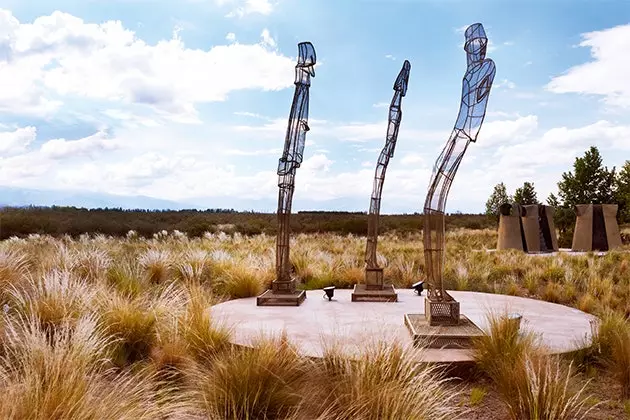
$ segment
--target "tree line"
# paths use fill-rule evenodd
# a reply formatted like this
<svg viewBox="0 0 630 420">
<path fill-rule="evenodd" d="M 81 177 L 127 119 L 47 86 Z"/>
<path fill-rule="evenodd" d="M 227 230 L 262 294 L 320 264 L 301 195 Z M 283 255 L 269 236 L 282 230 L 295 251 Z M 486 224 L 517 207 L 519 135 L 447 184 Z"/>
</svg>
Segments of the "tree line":
<svg viewBox="0 0 630 420">
<path fill-rule="evenodd" d="M 627 160 L 618 172 L 614 166 L 610 170 L 604 165 L 600 152 L 596 146 L 592 146 L 580 157 L 576 157 L 574 161 L 572 171 L 563 172 L 560 180 L 557 184 L 558 191 L 557 195 L 552 193 L 546 198 L 546 204 L 555 207 L 554 221 L 559 232 L 560 246 L 570 246 L 575 222 L 575 214 L 574 209 L 576 204 L 619 204 L 617 217 L 619 224 L 630 223 L 630 160 Z M 524 182 L 523 186 L 516 189 L 513 195 L 508 195 L 505 184 L 501 182 L 495 186 L 493 191 L 486 203 L 485 214 L 497 220 L 499 208 L 503 203 L 517 203 L 522 205 L 535 204 L 541 204 L 537 196 L 533 182 Z"/>
<path fill-rule="evenodd" d="M 155 234 L 164 230 L 171 232 L 177 230 L 191 237 L 198 237 L 207 232 L 238 232 L 248 235 L 264 233 L 274 235 L 277 231 L 277 219 L 275 213 L 240 212 L 233 210 L 213 209 L 204 211 L 194 210 L 155 210 L 90 209 L 71 207 L 7 207 L 0 209 L 0 239 L 6 239 L 12 236 L 22 237 L 31 234 L 47 234 L 55 236 L 69 235 L 75 237 L 84 233 L 93 234 L 102 234 L 123 237 L 131 230 L 143 237 L 151 237 Z M 367 214 L 360 212 L 335 212 L 313 211 L 294 214 L 291 219 L 291 228 L 294 233 L 321 233 L 328 232 L 344 234 L 367 235 Z M 419 233 L 423 226 L 423 215 L 416 214 L 382 215 L 380 219 L 380 232 Z M 461 228 L 478 229 L 494 227 L 494 223 L 481 214 L 451 214 L 446 217 L 447 229 Z"/>
</svg>

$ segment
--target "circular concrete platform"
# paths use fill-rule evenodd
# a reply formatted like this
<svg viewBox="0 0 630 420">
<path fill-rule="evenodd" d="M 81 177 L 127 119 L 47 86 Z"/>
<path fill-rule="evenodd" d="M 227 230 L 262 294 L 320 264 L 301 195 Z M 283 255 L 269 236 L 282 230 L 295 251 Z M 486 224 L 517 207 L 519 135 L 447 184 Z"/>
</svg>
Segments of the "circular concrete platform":
<svg viewBox="0 0 630 420">
<path fill-rule="evenodd" d="M 321 357 L 324 347 L 335 343 L 351 354 L 377 341 L 397 341 L 405 345 L 412 345 L 411 335 L 404 324 L 404 313 L 424 313 L 424 293 L 421 298 L 411 289 L 397 289 L 399 301 L 395 303 L 375 302 L 351 302 L 351 290 L 336 289 L 332 302 L 322 298 L 325 293 L 321 290 L 307 291 L 307 299 L 298 307 L 256 306 L 256 298 L 235 299 L 213 306 L 210 311 L 214 319 L 233 328 L 235 344 L 248 346 L 260 334 L 278 335 L 284 330 L 305 356 Z M 460 312 L 485 331 L 487 326 L 486 315 L 489 311 L 498 312 L 518 312 L 523 316 L 521 326 L 522 330 L 530 330 L 540 335 L 543 344 L 553 353 L 562 353 L 576 350 L 584 346 L 584 338 L 591 340 L 591 322 L 595 317 L 573 308 L 537 300 L 512 296 L 474 292 L 448 291 L 460 304 Z M 471 351 L 463 349 L 424 349 L 418 356 L 422 362 L 472 362 Z"/>
</svg>

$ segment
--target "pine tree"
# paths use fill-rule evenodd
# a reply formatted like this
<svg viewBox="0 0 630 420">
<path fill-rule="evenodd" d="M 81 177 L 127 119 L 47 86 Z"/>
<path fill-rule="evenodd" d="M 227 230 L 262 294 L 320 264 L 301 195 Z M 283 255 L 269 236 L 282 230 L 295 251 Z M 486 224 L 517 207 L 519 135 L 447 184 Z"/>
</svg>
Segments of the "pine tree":
<svg viewBox="0 0 630 420">
<path fill-rule="evenodd" d="M 630 161 L 626 161 L 617 176 L 616 181 L 616 201 L 619 205 L 618 216 L 620 222 L 623 223 L 630 221 Z"/>
<path fill-rule="evenodd" d="M 493 191 L 486 203 L 486 209 L 485 214 L 489 216 L 498 216 L 499 208 L 502 204 L 510 202 L 510 198 L 507 193 L 506 185 L 502 182 L 495 186 Z"/>
<path fill-rule="evenodd" d="M 547 199 L 547 204 L 552 207 L 559 207 L 560 205 L 560 204 L 557 197 L 552 193 L 550 193 Z"/>
<path fill-rule="evenodd" d="M 613 203 L 615 200 L 615 167 L 610 171 L 602 163 L 602 159 L 597 147 L 591 146 L 589 150 L 585 152 L 584 156 L 576 158 L 574 164 L 574 172 L 566 172 L 562 174 L 562 180 L 558 183 L 559 195 L 563 206 L 568 207 L 572 207 L 578 204 L 602 204 Z"/>
<path fill-rule="evenodd" d="M 529 182 L 525 182 L 522 187 L 516 189 L 514 196 L 514 202 L 522 205 L 539 204 L 536 193 L 534 188 L 534 184 Z"/>
</svg>

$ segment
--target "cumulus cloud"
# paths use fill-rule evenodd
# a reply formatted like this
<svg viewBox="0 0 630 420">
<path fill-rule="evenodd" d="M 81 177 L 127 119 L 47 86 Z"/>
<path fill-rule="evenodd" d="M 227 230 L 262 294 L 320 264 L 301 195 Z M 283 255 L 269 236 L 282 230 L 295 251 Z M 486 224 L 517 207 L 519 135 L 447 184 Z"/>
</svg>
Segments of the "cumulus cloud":
<svg viewBox="0 0 630 420">
<path fill-rule="evenodd" d="M 0 80 L 12 80 L 0 92 L 0 110 L 24 113 L 47 114 L 59 109 L 63 96 L 145 105 L 167 117 L 186 122 L 196 121 L 196 104 L 224 100 L 230 92 L 245 89 L 277 90 L 292 86 L 293 60 L 275 50 L 275 41 L 267 30 L 263 32 L 260 43 L 248 45 L 236 43 L 215 46 L 207 50 L 187 48 L 175 30 L 171 39 L 150 44 L 138 38 L 134 32 L 123 27 L 121 21 L 109 21 L 102 23 L 88 23 L 77 17 L 57 11 L 48 16 L 37 17 L 32 23 L 22 23 L 7 10 L 0 10 L 0 25 L 4 32 L 0 46 Z"/>
<path fill-rule="evenodd" d="M 27 187 L 43 187 L 47 185 L 56 184 L 56 172 L 61 169 L 76 162 L 76 158 L 86 157 L 91 158 L 97 157 L 104 152 L 116 149 L 119 145 L 104 132 L 98 132 L 90 136 L 74 140 L 58 139 L 53 139 L 37 143 L 37 131 L 33 126 L 18 128 L 13 131 L 0 133 L 0 184 Z"/>
<path fill-rule="evenodd" d="M 538 128 L 538 118 L 534 115 L 529 115 L 510 120 L 499 120 L 486 122 L 482 127 L 479 136 L 476 147 L 486 148 L 493 147 L 502 144 L 512 143 L 525 138 Z"/>
<path fill-rule="evenodd" d="M 11 155 L 25 152 L 28 146 L 36 139 L 37 131 L 35 127 L 29 126 L 28 127 L 18 128 L 14 131 L 0 132 L 0 155 Z"/>
<path fill-rule="evenodd" d="M 590 48 L 592 60 L 588 62 L 570 68 L 565 74 L 555 77 L 545 87 L 552 92 L 559 93 L 571 93 L 601 95 L 608 105 L 626 108 L 630 108 L 630 84 L 627 77 L 630 60 L 628 53 L 630 49 L 630 24 L 613 27 L 609 29 L 582 34 L 583 39 L 578 46 Z"/>
<path fill-rule="evenodd" d="M 53 139 L 46 142 L 42 145 L 40 151 L 43 156 L 53 159 L 60 159 L 70 157 L 86 156 L 91 157 L 97 152 L 117 149 L 120 145 L 110 139 L 108 134 L 104 132 L 99 132 L 95 134 L 78 140 Z"/>
</svg>

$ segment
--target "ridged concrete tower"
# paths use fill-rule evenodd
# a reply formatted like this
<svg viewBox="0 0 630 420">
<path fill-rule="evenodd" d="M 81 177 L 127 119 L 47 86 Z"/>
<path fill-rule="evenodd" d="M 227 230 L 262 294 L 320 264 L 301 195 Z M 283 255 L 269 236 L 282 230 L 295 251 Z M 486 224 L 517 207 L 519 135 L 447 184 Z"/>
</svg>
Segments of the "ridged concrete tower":
<svg viewBox="0 0 630 420">
<path fill-rule="evenodd" d="M 621 247 L 622 243 L 619 227 L 616 218 L 618 208 L 618 204 L 581 204 L 576 206 L 575 210 L 576 214 L 576 221 L 573 238 L 572 247 L 572 251 L 607 251 L 616 248 Z"/>
</svg>

